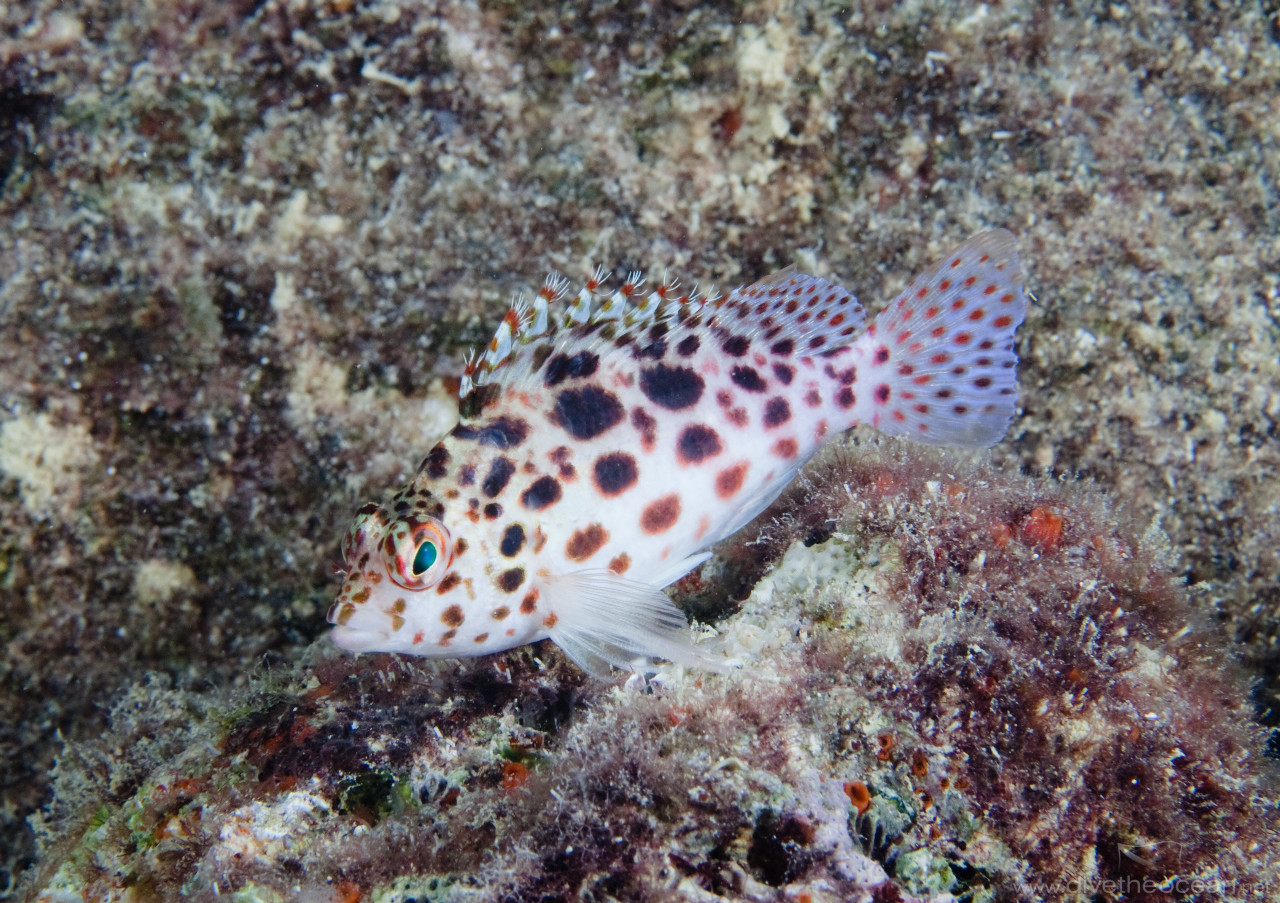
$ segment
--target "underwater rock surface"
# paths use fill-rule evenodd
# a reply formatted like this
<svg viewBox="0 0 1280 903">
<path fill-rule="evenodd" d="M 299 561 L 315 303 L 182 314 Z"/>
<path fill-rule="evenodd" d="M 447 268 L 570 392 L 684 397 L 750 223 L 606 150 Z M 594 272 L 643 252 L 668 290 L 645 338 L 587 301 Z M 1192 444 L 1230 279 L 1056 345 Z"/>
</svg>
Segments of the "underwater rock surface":
<svg viewBox="0 0 1280 903">
<path fill-rule="evenodd" d="M 1275 785 L 1264 753 L 1280 667 L 1277 339 L 1280 30 L 1269 5 L 1064 8 L 907 3 L 862 10 L 818 5 L 269 2 L 125 4 L 39 0 L 0 8 L 0 754 L 0 893 L 13 897 L 157 899 L 225 893 L 317 899 L 822 898 L 1107 894 L 1159 899 L 1260 899 L 1276 895 Z M 461 352 L 488 338 L 512 290 L 537 286 L 546 270 L 658 268 L 728 287 L 793 262 L 854 288 L 873 313 L 920 267 L 965 236 L 996 225 L 1018 233 L 1035 303 L 1019 338 L 1023 414 L 985 463 L 863 443 L 819 463 L 786 502 L 682 584 L 677 596 L 745 660 L 732 677 L 669 674 L 653 693 L 589 683 L 548 646 L 460 664 L 340 656 L 321 640 L 338 542 L 358 504 L 400 483 L 451 420 Z"/>
<path fill-rule="evenodd" d="M 320 644 L 292 668 L 257 676 L 235 706 L 173 718 L 179 695 L 155 685 L 116 707 L 107 746 L 123 750 L 99 768 L 131 767 L 128 791 L 102 801 L 88 818 L 74 807 L 97 777 L 88 763 L 61 766 L 56 787 L 62 840 L 48 852 L 38 900 L 216 898 L 231 891 L 258 900 L 880 899 L 1063 899 L 1086 887 L 1162 898 L 1249 899 L 1276 879 L 1277 817 L 1259 801 L 1266 772 L 1240 675 L 1223 674 L 1222 649 L 1195 626 L 1187 594 L 1164 569 L 1168 539 L 1154 527 L 1136 537 L 1094 492 L 1041 481 L 1015 483 L 976 466 L 949 467 L 942 456 L 867 445 L 825 456 L 771 513 L 680 586 L 692 607 L 711 589 L 754 586 L 711 643 L 741 667 L 727 676 L 671 670 L 616 686 L 585 678 L 550 642 L 460 664 L 371 655 L 353 661 Z M 172 746 L 163 754 L 133 748 L 165 724 Z"/>
</svg>

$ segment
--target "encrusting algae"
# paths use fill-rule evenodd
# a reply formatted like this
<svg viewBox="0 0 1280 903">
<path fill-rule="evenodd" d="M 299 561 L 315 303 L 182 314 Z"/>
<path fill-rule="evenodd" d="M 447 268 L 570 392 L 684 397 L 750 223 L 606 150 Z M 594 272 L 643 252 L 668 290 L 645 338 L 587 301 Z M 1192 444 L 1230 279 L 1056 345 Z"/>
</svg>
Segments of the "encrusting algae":
<svg viewBox="0 0 1280 903">
<path fill-rule="evenodd" d="M 977 235 L 923 273 L 865 329 L 863 308 L 844 287 L 787 268 L 723 297 L 684 295 L 669 281 L 643 296 L 638 273 L 610 294 L 598 274 L 567 304 L 567 282 L 552 276 L 532 303 L 513 305 L 483 356 L 469 360 L 460 385 L 462 421 L 425 457 L 414 479 L 386 504 L 362 507 L 342 545 L 347 579 L 329 614 L 335 643 L 352 651 L 390 651 L 437 657 L 479 656 L 550 637 L 584 670 L 599 676 L 658 657 L 714 669 L 722 663 L 689 645 L 686 619 L 661 590 L 710 557 L 705 549 L 736 532 L 764 509 L 823 444 L 859 423 L 935 445 L 985 447 L 1001 439 L 1016 408 L 1014 334 L 1027 309 L 1014 235 L 1000 229 Z"/>
</svg>

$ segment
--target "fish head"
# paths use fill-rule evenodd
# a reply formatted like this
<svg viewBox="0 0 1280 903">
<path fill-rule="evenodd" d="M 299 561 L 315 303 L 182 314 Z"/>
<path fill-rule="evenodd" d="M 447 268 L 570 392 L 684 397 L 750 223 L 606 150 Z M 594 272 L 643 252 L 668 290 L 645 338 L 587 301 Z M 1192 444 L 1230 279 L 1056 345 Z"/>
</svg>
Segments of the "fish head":
<svg viewBox="0 0 1280 903">
<path fill-rule="evenodd" d="M 452 534 L 439 515 L 443 513 L 439 506 L 409 510 L 394 501 L 388 505 L 368 504 L 359 510 L 341 545 L 345 574 L 342 588 L 326 617 L 333 626 L 332 639 L 337 645 L 352 652 L 373 651 L 432 654 L 422 648 L 424 635 L 418 617 L 425 609 L 448 610 L 451 602 L 443 597 L 457 591 L 462 581 L 453 573 L 456 544 Z"/>
</svg>

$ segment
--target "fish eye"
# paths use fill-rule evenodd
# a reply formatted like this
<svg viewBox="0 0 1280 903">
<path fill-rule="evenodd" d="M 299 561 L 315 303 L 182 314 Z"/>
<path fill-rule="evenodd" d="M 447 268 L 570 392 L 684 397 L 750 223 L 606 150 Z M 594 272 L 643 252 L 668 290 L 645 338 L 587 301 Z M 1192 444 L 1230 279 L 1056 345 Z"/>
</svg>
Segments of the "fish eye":
<svg viewBox="0 0 1280 903">
<path fill-rule="evenodd" d="M 405 515 L 389 524 L 383 536 L 381 550 L 388 575 L 397 585 L 410 590 L 422 590 L 434 585 L 444 576 L 450 560 L 452 547 L 449 531 L 440 521 L 432 517 L 417 515 Z"/>
<path fill-rule="evenodd" d="M 429 540 L 425 540 L 419 545 L 413 560 L 412 570 L 415 576 L 419 576 L 433 566 L 439 556 L 435 543 Z"/>
</svg>

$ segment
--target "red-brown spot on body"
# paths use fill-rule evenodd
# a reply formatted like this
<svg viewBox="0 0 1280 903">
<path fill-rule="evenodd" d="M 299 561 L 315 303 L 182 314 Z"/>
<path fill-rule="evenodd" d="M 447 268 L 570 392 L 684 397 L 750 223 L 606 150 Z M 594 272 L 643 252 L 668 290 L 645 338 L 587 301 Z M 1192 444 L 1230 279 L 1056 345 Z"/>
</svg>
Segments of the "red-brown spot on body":
<svg viewBox="0 0 1280 903">
<path fill-rule="evenodd" d="M 608 541 L 609 535 L 602 525 L 595 523 L 575 532 L 566 543 L 566 556 L 570 559 L 576 561 L 584 561 L 592 556 Z"/>
<path fill-rule="evenodd" d="M 737 494 L 742 488 L 749 466 L 748 462 L 741 462 L 719 472 L 716 481 L 716 492 L 718 497 L 727 500 Z"/>
<path fill-rule="evenodd" d="M 997 318 L 993 321 L 993 325 L 997 328 L 1005 328 L 1012 324 L 1013 318 L 1009 316 L 1005 315 Z"/>
<path fill-rule="evenodd" d="M 461 576 L 455 572 L 450 572 L 441 580 L 437 587 L 437 593 L 443 595 L 453 590 L 462 580 Z"/>
<path fill-rule="evenodd" d="M 527 615 L 536 610 L 539 593 L 538 589 L 532 589 L 523 597 L 520 607 L 520 613 Z"/>
<path fill-rule="evenodd" d="M 442 622 L 448 626 L 455 628 L 459 627 L 464 622 L 465 617 L 461 607 L 457 605 L 452 605 L 445 609 L 441 616 Z"/>
<path fill-rule="evenodd" d="M 488 639 L 489 635 L 487 632 L 478 635 L 474 638 L 474 642 L 478 644 L 484 643 Z"/>
<path fill-rule="evenodd" d="M 888 402 L 891 394 L 890 387 L 886 384 L 879 384 L 874 390 L 874 399 L 879 404 L 884 404 Z"/>
<path fill-rule="evenodd" d="M 557 617 L 554 613 L 550 613 L 543 618 L 543 626 L 549 629 L 553 628 L 558 621 Z"/>
<path fill-rule="evenodd" d="M 835 399 L 838 405 L 843 409 L 849 409 L 853 407 L 856 399 L 853 391 L 850 386 L 844 386 L 838 392 Z"/>
<path fill-rule="evenodd" d="M 646 506 L 641 516 L 640 523 L 643 530 L 650 535 L 664 532 L 672 527 L 678 519 L 681 511 L 681 502 L 678 494 L 671 494 L 658 499 Z"/>
<path fill-rule="evenodd" d="M 792 459 L 796 457 L 798 453 L 798 445 L 795 439 L 791 438 L 781 439 L 774 443 L 772 450 L 774 454 L 780 457 L 788 459 Z"/>
<path fill-rule="evenodd" d="M 608 569 L 619 575 L 624 575 L 631 565 L 631 558 L 625 553 L 621 553 L 609 562 Z"/>
<path fill-rule="evenodd" d="M 495 620 L 502 620 L 509 616 L 510 612 L 510 608 L 506 606 L 500 606 L 492 611 L 490 617 Z"/>
</svg>

